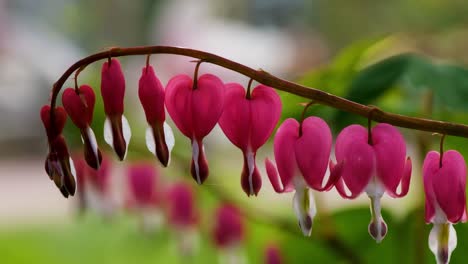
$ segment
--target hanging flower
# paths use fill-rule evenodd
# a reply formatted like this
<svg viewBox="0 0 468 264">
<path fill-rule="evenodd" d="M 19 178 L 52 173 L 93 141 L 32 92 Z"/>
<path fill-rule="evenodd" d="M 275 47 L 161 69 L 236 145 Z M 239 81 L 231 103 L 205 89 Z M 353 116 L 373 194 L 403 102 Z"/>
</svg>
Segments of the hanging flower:
<svg viewBox="0 0 468 264">
<path fill-rule="evenodd" d="M 85 159 L 89 166 L 95 169 L 98 169 L 102 160 L 102 155 L 98 147 L 96 138 L 94 133 L 90 126 L 92 122 L 95 100 L 95 94 L 91 87 L 87 85 L 81 85 L 76 92 L 76 90 L 72 88 L 67 88 L 62 95 L 62 103 L 73 123 L 79 128 L 84 146 L 84 153 Z"/>
<path fill-rule="evenodd" d="M 161 195 L 158 189 L 161 188 L 158 174 L 155 167 L 152 164 L 143 162 L 130 165 L 127 170 L 127 178 L 128 192 L 126 204 L 128 208 L 132 209 L 136 213 L 140 220 L 140 225 L 143 231 L 149 233 L 153 232 L 159 229 L 162 223 L 162 216 L 159 207 L 161 203 Z"/>
<path fill-rule="evenodd" d="M 448 263 L 450 259 L 451 254 L 457 245 L 457 237 L 453 224 L 461 222 L 466 222 L 467 218 L 466 213 L 466 165 L 463 156 L 458 152 L 454 150 L 445 151 L 442 156 L 437 151 L 430 151 L 426 156 L 423 165 L 423 176 L 426 205 L 425 222 L 434 224 L 429 236 L 429 247 L 434 254 L 438 263 Z"/>
<path fill-rule="evenodd" d="M 145 112 L 147 122 L 149 126 L 146 132 L 146 143 L 149 151 L 156 155 L 163 166 L 165 167 L 169 164 L 170 158 L 170 154 L 175 142 L 173 133 L 171 128 L 165 121 L 165 110 L 164 106 L 165 98 L 165 94 L 164 89 L 160 81 L 156 76 L 153 67 L 149 65 L 143 68 L 141 77 L 139 81 L 139 97 Z"/>
<path fill-rule="evenodd" d="M 195 251 L 198 241 L 198 236 L 196 226 L 198 223 L 198 215 L 196 207 L 194 194 L 192 188 L 187 184 L 183 182 L 179 182 L 170 186 L 167 191 L 165 197 L 166 214 L 168 219 L 168 224 L 172 226 L 177 239 L 179 248 L 182 254 L 188 256 L 192 255 Z"/>
<path fill-rule="evenodd" d="M 76 188 L 75 174 L 76 174 L 73 162 L 70 157 L 66 143 L 62 133 L 67 117 L 65 110 L 62 107 L 54 108 L 54 120 L 53 125 L 50 119 L 50 113 L 51 109 L 49 105 L 46 105 L 41 108 L 41 119 L 45 128 L 48 139 L 49 151 L 45 163 L 45 169 L 50 179 L 54 182 L 61 192 L 64 197 L 68 198 L 69 195 L 74 196 Z"/>
<path fill-rule="evenodd" d="M 410 158 L 406 156 L 406 146 L 403 137 L 396 128 L 388 124 L 380 123 L 369 131 L 365 128 L 359 125 L 352 125 L 347 127 L 338 135 L 335 146 L 335 153 L 337 161 L 337 165 L 330 163 L 331 173 L 339 174 L 341 177 L 336 184 L 336 189 L 342 197 L 349 199 L 354 199 L 365 191 L 371 200 L 371 214 L 372 218 L 368 229 L 371 236 L 379 243 L 385 237 L 387 230 L 387 226 L 381 215 L 381 209 L 380 200 L 385 192 L 392 197 L 396 198 L 405 196 L 409 189 L 412 167 Z M 350 191 L 350 195 L 346 194 L 345 184 Z M 401 190 L 398 194 L 397 189 L 401 183 Z"/>
<path fill-rule="evenodd" d="M 104 125 L 104 138 L 107 144 L 109 144 L 114 150 L 120 160 L 124 160 L 126 156 L 128 146 L 131 136 L 131 130 L 128 121 L 123 114 L 124 110 L 125 81 L 121 66 L 117 59 L 111 59 L 110 61 L 103 64 L 101 75 L 101 93 L 103 100 L 106 117 Z"/>
<path fill-rule="evenodd" d="M 188 75 L 179 75 L 172 78 L 167 85 L 166 90 L 166 99 L 165 101 L 168 112 L 176 125 L 183 134 L 191 140 L 192 148 L 191 174 L 198 184 L 202 184 L 207 178 L 209 173 L 208 164 L 204 154 L 203 140 L 215 126 L 223 111 L 224 99 L 224 83 L 217 77 L 210 74 L 205 74 L 194 80 Z"/>
<path fill-rule="evenodd" d="M 247 93 L 241 85 L 236 83 L 226 84 L 225 103 L 224 110 L 219 121 L 220 126 L 225 134 L 232 143 L 242 150 L 244 158 L 244 163 L 241 175 L 241 184 L 244 191 L 248 196 L 253 195 L 257 195 L 262 185 L 261 177 L 256 165 L 255 159 L 257 150 L 267 141 L 274 129 L 281 115 L 281 101 L 277 93 L 273 88 L 263 85 L 259 85 L 250 93 L 250 86 Z"/>
<path fill-rule="evenodd" d="M 245 225 L 244 220 L 238 208 L 231 204 L 223 204 L 215 210 L 214 222 L 213 239 L 215 244 L 221 251 L 221 259 L 220 263 L 245 263 L 244 258 L 245 258 L 241 248 L 245 233 Z"/>
<path fill-rule="evenodd" d="M 305 236 L 310 236 L 312 229 L 313 219 L 316 214 L 316 208 L 314 199 L 312 193 L 308 190 L 311 188 L 317 191 L 326 191 L 332 188 L 340 175 L 332 172 L 326 184 L 322 187 L 322 182 L 325 176 L 330 155 L 332 142 L 332 137 L 330 129 L 325 121 L 317 117 L 308 117 L 301 124 L 294 119 L 290 118 L 286 119 L 279 128 L 274 139 L 274 152 L 276 163 L 278 168 L 267 158 L 265 162 L 267 173 L 274 190 L 278 193 L 288 192 L 295 190 L 293 201 L 294 210 L 298 219 L 300 228 Z"/>
<path fill-rule="evenodd" d="M 76 171 L 78 182 L 78 192 L 80 200 L 84 208 L 93 210 L 104 217 L 110 217 L 115 213 L 116 207 L 116 202 L 113 197 L 112 188 L 111 170 L 112 164 L 108 157 L 104 156 L 98 170 L 90 167 L 85 160 L 80 157 L 75 157 Z"/>
</svg>

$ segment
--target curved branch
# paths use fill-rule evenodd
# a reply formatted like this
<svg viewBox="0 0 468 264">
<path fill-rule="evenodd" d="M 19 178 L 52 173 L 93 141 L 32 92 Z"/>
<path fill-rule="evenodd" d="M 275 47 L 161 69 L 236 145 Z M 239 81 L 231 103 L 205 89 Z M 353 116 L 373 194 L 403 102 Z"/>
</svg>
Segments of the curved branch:
<svg viewBox="0 0 468 264">
<path fill-rule="evenodd" d="M 333 95 L 323 91 L 298 84 L 274 76 L 263 70 L 256 70 L 236 62 L 211 53 L 193 49 L 169 46 L 143 46 L 141 47 L 116 48 L 93 54 L 78 61 L 68 68 L 53 86 L 51 102 L 51 108 L 55 107 L 57 96 L 63 85 L 72 73 L 80 68 L 102 59 L 107 59 L 111 57 L 117 57 L 133 55 L 164 54 L 172 54 L 186 56 L 199 59 L 237 72 L 253 79 L 262 84 L 293 94 L 316 101 L 318 103 L 368 118 L 378 122 L 384 122 L 401 127 L 462 137 L 468 137 L 468 126 L 460 124 L 427 119 L 410 117 L 387 112 L 357 103 L 338 96 Z M 51 111 L 51 120 L 53 123 L 54 115 L 54 111 Z"/>
</svg>

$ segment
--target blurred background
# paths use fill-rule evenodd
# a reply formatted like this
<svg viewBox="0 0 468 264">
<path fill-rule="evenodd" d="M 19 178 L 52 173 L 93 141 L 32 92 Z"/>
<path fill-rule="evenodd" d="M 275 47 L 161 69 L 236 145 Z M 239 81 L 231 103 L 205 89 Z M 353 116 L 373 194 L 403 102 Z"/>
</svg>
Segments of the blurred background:
<svg viewBox="0 0 468 264">
<path fill-rule="evenodd" d="M 410 193 L 402 199 L 383 198 L 384 217 L 390 230 L 384 241 L 378 245 L 368 236 L 367 227 L 370 220 L 369 200 L 365 194 L 353 201 L 341 199 L 334 189 L 327 193 L 314 193 L 318 210 L 311 239 L 302 237 L 292 209 L 292 194 L 277 195 L 272 189 L 262 164 L 266 157 L 273 157 L 271 139 L 257 154 L 257 163 L 263 178 L 263 187 L 258 197 L 247 198 L 239 184 L 242 160 L 241 152 L 230 143 L 217 126 L 206 139 L 205 144 L 211 175 L 204 186 L 196 186 L 189 173 L 191 143 L 174 128 L 176 140 L 172 163 L 168 168 L 162 168 L 145 146 L 146 121 L 137 96 L 138 80 L 146 58 L 139 56 L 121 58 L 127 86 L 125 104 L 133 135 L 126 162 L 118 162 L 102 137 L 104 114 L 101 100 L 98 95 L 92 126 L 109 163 L 106 181 L 88 183 L 86 191 L 73 198 L 64 199 L 44 171 L 44 161 L 47 150 L 46 136 L 39 118 L 39 108 L 48 102 L 52 85 L 70 65 L 82 57 L 117 46 L 164 45 L 184 46 L 211 52 L 254 68 L 261 68 L 279 77 L 330 92 L 366 104 L 371 104 L 395 113 L 463 123 L 468 122 L 468 24 L 468 3 L 463 0 L 397 0 L 393 1 L 297 0 L 157 0 L 126 1 L 122 0 L 0 0 L 0 263 L 227 263 L 233 259 L 250 263 L 262 263 L 271 248 L 282 256 L 285 263 L 436 263 L 426 243 L 430 227 L 424 223 L 424 205 L 420 169 L 425 152 L 437 148 L 440 137 L 402 128 L 414 166 Z M 185 183 L 193 192 L 193 206 L 198 220 L 187 229 L 172 225 L 164 201 L 143 209 L 129 206 L 128 166 L 142 162 L 152 164 L 158 180 L 154 187 L 161 195 L 174 184 Z M 212 240 L 217 209 L 228 202 L 242 209 L 243 235 L 234 249 L 222 249 Z M 194 67 L 189 58 L 171 55 L 153 55 L 151 62 L 163 84 L 178 73 L 192 74 Z M 366 124 L 367 120 L 315 104 L 307 113 L 325 118 L 335 134 L 351 122 Z M 305 99 L 280 92 L 283 104 L 283 118 L 300 117 Z M 451 263 L 463 263 L 468 254 L 468 228 L 460 224 L 455 227 L 458 233 L 458 247 L 453 253 Z M 239 82 L 247 86 L 248 78 L 205 62 L 199 70 L 217 74 L 226 82 Z M 80 75 L 79 84 L 89 83 L 99 93 L 101 61 L 89 66 Z M 78 156 L 82 153 L 79 132 L 69 120 L 65 130 L 67 142 Z M 447 136 L 446 146 L 468 155 L 468 140 Z M 73 86 L 71 77 L 64 86 Z"/>
</svg>

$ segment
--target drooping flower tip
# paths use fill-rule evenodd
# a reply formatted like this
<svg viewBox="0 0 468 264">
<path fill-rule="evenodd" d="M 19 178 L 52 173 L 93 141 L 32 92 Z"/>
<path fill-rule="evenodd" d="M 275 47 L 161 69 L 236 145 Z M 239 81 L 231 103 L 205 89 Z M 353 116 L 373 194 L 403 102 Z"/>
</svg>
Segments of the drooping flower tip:
<svg viewBox="0 0 468 264">
<path fill-rule="evenodd" d="M 225 248 L 235 246 L 242 242 L 244 238 L 245 233 L 244 221 L 241 213 L 238 208 L 231 204 L 224 204 L 217 208 L 215 215 L 215 224 L 213 234 L 213 238 L 216 245 L 221 248 Z"/>
<path fill-rule="evenodd" d="M 158 179 L 158 175 L 154 166 L 150 164 L 144 163 L 134 164 L 128 167 L 128 182 L 129 192 L 132 200 L 137 206 L 141 207 L 145 207 L 155 205 L 159 202 L 160 198 L 157 191 Z"/>
<path fill-rule="evenodd" d="M 64 197 L 68 198 L 69 195 L 73 196 L 75 194 L 76 186 L 76 182 L 75 177 L 76 173 L 73 162 L 70 157 L 64 138 L 60 135 L 51 142 L 49 142 L 49 153 L 47 156 L 45 163 L 45 169 L 50 179 L 54 182 L 61 192 Z"/>
<path fill-rule="evenodd" d="M 368 226 L 368 231 L 372 238 L 378 243 L 380 243 L 385 237 L 387 233 L 387 225 L 383 219 L 381 217 L 379 220 L 373 219 L 372 220 Z"/>
<path fill-rule="evenodd" d="M 244 163 L 241 175 L 241 186 L 247 195 L 257 195 L 261 187 L 261 177 L 256 165 L 255 158 L 257 150 L 267 141 L 274 129 L 281 115 L 281 101 L 279 96 L 273 88 L 263 85 L 259 85 L 253 89 L 248 99 L 246 95 L 246 91 L 243 86 L 237 83 L 231 83 L 226 85 L 225 102 L 224 109 L 219 121 L 220 126 L 227 137 L 235 146 L 241 149 L 244 157 Z"/>
<path fill-rule="evenodd" d="M 195 199 L 193 191 L 190 185 L 180 182 L 173 185 L 169 187 L 165 196 L 165 201 L 167 213 L 169 224 L 179 228 L 187 228 L 191 227 L 197 223 L 197 212 L 195 206 Z"/>
</svg>

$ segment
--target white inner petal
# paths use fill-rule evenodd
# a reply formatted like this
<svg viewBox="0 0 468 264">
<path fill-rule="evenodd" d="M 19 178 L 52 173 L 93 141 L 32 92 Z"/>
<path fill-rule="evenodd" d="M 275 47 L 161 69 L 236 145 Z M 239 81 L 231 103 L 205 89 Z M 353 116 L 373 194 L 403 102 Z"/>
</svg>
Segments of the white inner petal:
<svg viewBox="0 0 468 264">
<path fill-rule="evenodd" d="M 155 145 L 153 129 L 150 127 L 149 126 L 146 130 L 145 137 L 146 141 L 146 145 L 149 151 L 154 155 L 156 155 L 155 148 L 156 148 Z"/>
<path fill-rule="evenodd" d="M 447 223 L 443 224 L 435 224 L 431 230 L 428 241 L 429 247 L 431 251 L 434 255 L 436 259 L 437 263 L 443 264 L 444 262 L 440 259 L 439 252 L 445 248 L 447 251 L 447 261 L 445 263 L 449 263 L 452 252 L 456 248 L 457 244 L 457 237 L 455 229 L 451 223 Z M 448 239 L 444 237 L 448 232 Z"/>
<path fill-rule="evenodd" d="M 198 162 L 199 156 L 199 148 L 198 143 L 196 139 L 193 139 L 192 142 L 192 156 L 195 168 L 196 175 L 196 179 L 198 184 L 201 184 L 201 180 L 199 170 L 199 166 Z"/>
<path fill-rule="evenodd" d="M 249 171 L 249 175 L 248 178 L 249 182 L 250 194 L 254 194 L 253 177 L 252 177 L 255 167 L 254 153 L 252 151 L 248 151 L 247 154 L 247 163 Z"/>
<path fill-rule="evenodd" d="M 99 162 L 98 149 L 97 141 L 94 133 L 91 127 L 87 127 L 86 133 L 87 133 L 91 146 L 93 153 L 95 156 L 97 163 L 98 167 L 100 166 Z"/>
<path fill-rule="evenodd" d="M 163 127 L 165 136 L 165 140 L 168 150 L 169 157 L 168 161 L 168 165 L 170 164 L 171 156 L 171 152 L 175 144 L 175 138 L 171 127 L 165 122 L 164 121 Z"/>
<path fill-rule="evenodd" d="M 122 115 L 122 130 L 123 136 L 125 140 L 126 145 L 126 149 L 124 158 L 125 160 L 127 153 L 128 155 L 128 147 L 130 142 L 131 136 L 131 132 L 130 127 L 128 121 L 124 115 Z"/>
<path fill-rule="evenodd" d="M 310 236 L 312 230 L 312 226 L 313 220 L 316 214 L 316 207 L 314 198 L 312 194 L 308 188 L 300 188 L 296 190 L 293 199 L 293 208 L 304 236 Z M 308 219 L 306 218 L 310 218 L 310 225 L 307 223 Z"/>
<path fill-rule="evenodd" d="M 76 182 L 77 182 L 76 175 L 76 171 L 73 160 L 72 160 L 70 156 L 69 160 L 70 166 L 70 170 L 75 181 Z"/>
<path fill-rule="evenodd" d="M 107 144 L 113 148 L 113 137 L 111 123 L 108 117 L 106 117 L 104 124 L 104 139 Z"/>
</svg>

